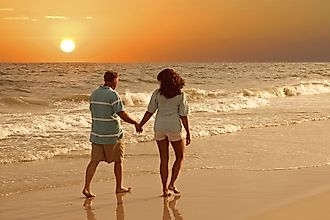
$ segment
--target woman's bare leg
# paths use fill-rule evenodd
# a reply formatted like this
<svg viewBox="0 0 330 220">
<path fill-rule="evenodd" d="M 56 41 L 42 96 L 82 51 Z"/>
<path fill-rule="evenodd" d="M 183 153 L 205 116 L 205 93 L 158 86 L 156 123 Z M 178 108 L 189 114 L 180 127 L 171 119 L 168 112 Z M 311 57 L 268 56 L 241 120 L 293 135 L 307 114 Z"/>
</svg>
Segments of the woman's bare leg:
<svg viewBox="0 0 330 220">
<path fill-rule="evenodd" d="M 184 152 L 185 146 L 183 140 L 181 140 L 179 141 L 171 142 L 171 144 L 174 150 L 176 158 L 172 168 L 172 174 L 170 183 L 168 187 L 168 188 L 172 190 L 176 193 L 179 193 L 175 186 L 175 182 L 181 169 L 182 164 L 184 157 Z"/>
<path fill-rule="evenodd" d="M 166 196 L 168 195 L 167 181 L 168 177 L 168 171 L 169 153 L 169 143 L 168 139 L 164 139 L 166 140 L 158 141 L 157 141 L 160 157 L 160 172 L 163 189 L 163 195 Z"/>
</svg>

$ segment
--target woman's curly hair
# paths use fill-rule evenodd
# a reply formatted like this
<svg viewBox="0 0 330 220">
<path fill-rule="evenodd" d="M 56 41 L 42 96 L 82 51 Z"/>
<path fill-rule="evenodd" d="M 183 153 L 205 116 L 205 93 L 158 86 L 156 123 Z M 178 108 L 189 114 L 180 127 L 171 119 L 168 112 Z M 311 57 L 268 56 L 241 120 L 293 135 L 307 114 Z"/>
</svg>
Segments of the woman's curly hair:
<svg viewBox="0 0 330 220">
<path fill-rule="evenodd" d="M 176 96 L 177 95 L 181 94 L 181 90 L 185 84 L 185 83 L 184 79 L 181 78 L 178 73 L 177 73 L 172 69 L 171 69 L 168 68 L 163 70 L 158 74 L 157 79 L 159 82 L 160 80 L 160 94 L 165 96 L 167 98 L 171 98 Z"/>
</svg>

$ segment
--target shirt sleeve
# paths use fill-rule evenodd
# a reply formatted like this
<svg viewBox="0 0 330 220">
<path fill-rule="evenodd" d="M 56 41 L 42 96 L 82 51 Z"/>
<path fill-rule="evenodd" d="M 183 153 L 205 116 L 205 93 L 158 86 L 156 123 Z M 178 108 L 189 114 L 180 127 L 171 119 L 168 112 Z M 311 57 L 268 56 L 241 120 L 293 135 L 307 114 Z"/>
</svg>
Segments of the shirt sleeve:
<svg viewBox="0 0 330 220">
<path fill-rule="evenodd" d="M 187 116 L 189 113 L 189 108 L 186 96 L 184 92 L 182 92 L 182 98 L 179 105 L 179 115 L 182 116 Z"/>
<path fill-rule="evenodd" d="M 89 102 L 89 108 L 92 113 L 92 104 L 93 96 L 94 92 L 90 95 Z"/>
<path fill-rule="evenodd" d="M 113 103 L 110 103 L 113 108 L 114 112 L 117 113 L 123 111 L 124 111 L 124 106 L 122 101 L 118 93 L 115 93 L 115 97 L 117 97 L 111 102 Z"/>
<path fill-rule="evenodd" d="M 154 91 L 149 102 L 147 110 L 148 112 L 153 113 L 157 110 L 158 106 L 157 99 L 159 90 L 158 89 Z"/>
</svg>

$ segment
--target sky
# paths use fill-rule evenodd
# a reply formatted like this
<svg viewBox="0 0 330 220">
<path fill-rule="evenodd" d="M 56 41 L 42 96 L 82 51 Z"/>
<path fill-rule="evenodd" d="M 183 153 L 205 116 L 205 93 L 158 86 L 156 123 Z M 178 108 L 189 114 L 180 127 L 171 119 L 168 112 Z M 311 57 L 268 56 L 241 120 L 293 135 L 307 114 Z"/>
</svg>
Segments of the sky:
<svg viewBox="0 0 330 220">
<path fill-rule="evenodd" d="M 0 62 L 99 62 L 124 63 L 192 62 L 330 62 L 330 0 L 165 0 L 74 0 L 0 0 Z M 67 53 L 61 50 L 60 44 L 63 39 L 71 39 L 75 44 L 75 49 L 71 52 Z"/>
</svg>

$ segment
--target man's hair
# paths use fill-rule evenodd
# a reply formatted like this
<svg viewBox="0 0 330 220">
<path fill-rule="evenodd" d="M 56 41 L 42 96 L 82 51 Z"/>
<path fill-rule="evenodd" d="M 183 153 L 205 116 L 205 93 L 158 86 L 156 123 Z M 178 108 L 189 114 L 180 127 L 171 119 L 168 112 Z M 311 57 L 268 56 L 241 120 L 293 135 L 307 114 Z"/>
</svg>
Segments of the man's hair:
<svg viewBox="0 0 330 220">
<path fill-rule="evenodd" d="M 160 94 L 164 95 L 167 98 L 171 98 L 177 95 L 181 94 L 181 90 L 185 84 L 185 81 L 180 77 L 178 73 L 177 73 L 172 69 L 168 69 L 168 68 L 163 70 L 158 74 L 157 78 L 159 82 L 160 80 Z"/>
<path fill-rule="evenodd" d="M 106 71 L 104 75 L 104 81 L 107 82 L 111 82 L 116 78 L 118 78 L 119 74 L 117 72 L 111 71 Z"/>
</svg>

